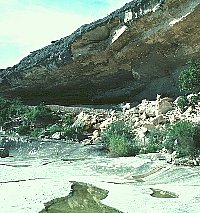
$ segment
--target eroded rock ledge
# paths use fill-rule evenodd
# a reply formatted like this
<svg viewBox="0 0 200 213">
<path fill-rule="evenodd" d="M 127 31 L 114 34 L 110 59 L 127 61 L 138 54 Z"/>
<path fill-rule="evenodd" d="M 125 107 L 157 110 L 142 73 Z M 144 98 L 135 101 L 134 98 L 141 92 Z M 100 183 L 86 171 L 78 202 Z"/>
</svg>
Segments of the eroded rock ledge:
<svg viewBox="0 0 200 213">
<path fill-rule="evenodd" d="M 178 94 L 176 71 L 182 67 L 188 59 L 199 57 L 200 49 L 200 30 L 199 26 L 200 20 L 200 0 L 134 0 L 104 18 L 90 24 L 84 25 L 68 36 L 52 43 L 52 44 L 41 49 L 33 52 L 28 56 L 21 60 L 19 64 L 4 70 L 0 70 L 0 94 L 9 97 L 20 97 L 25 101 L 53 103 L 57 103 L 66 105 L 70 104 L 93 103 L 113 103 L 130 100 L 140 100 L 144 98 L 155 98 L 157 93 L 167 95 L 174 96 Z"/>
</svg>

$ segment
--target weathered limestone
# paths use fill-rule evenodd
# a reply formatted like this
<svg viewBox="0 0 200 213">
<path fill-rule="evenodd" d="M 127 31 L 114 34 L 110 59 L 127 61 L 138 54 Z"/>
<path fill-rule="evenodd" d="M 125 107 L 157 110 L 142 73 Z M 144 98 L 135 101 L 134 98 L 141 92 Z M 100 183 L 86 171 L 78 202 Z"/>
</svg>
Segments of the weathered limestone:
<svg viewBox="0 0 200 213">
<path fill-rule="evenodd" d="M 11 97 L 21 97 L 23 101 L 37 103 L 41 102 L 62 104 L 64 105 L 86 103 L 92 104 L 97 103 L 118 103 L 124 101 L 140 101 L 143 99 L 155 99 L 157 93 L 169 96 L 176 96 L 179 92 L 177 85 L 177 70 L 183 67 L 188 59 L 194 59 L 199 57 L 200 47 L 200 0 L 134 0 L 102 19 L 81 27 L 69 36 L 54 42 L 50 45 L 33 52 L 22 60 L 17 65 L 0 71 L 0 95 Z"/>
</svg>

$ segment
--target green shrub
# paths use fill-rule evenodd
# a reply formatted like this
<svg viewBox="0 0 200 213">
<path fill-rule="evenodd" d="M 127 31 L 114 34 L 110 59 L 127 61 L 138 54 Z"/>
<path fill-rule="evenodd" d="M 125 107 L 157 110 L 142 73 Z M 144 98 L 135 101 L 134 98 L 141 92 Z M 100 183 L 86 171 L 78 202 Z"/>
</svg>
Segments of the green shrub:
<svg viewBox="0 0 200 213">
<path fill-rule="evenodd" d="M 195 60 L 197 61 L 189 61 L 188 64 L 188 68 L 182 71 L 181 72 L 179 76 L 179 82 L 180 90 L 185 92 L 188 93 L 188 92 L 197 93 L 200 91 L 200 60 Z"/>
<path fill-rule="evenodd" d="M 18 116 L 21 114 L 25 113 L 26 107 L 24 106 L 23 105 L 19 100 L 8 100 L 4 98 L 0 97 L 0 124 L 1 126 L 4 122 L 9 121 L 11 121 L 13 117 Z"/>
<path fill-rule="evenodd" d="M 75 125 L 73 125 L 74 121 L 74 115 L 72 114 L 65 114 L 62 118 L 62 122 L 64 125 L 62 131 L 65 137 L 71 138 L 73 137 L 79 132 L 83 131 L 83 127 L 80 125 L 81 126 Z"/>
<path fill-rule="evenodd" d="M 194 106 L 198 103 L 198 99 L 199 99 L 197 95 L 193 95 L 190 97 L 189 104 L 190 106 Z"/>
<path fill-rule="evenodd" d="M 52 135 L 57 132 L 62 132 L 62 127 L 60 125 L 56 124 L 53 125 L 48 128 L 48 134 L 51 135 Z"/>
<path fill-rule="evenodd" d="M 34 138 L 38 138 L 39 136 L 43 134 L 44 130 L 43 128 L 36 128 L 32 129 L 29 135 L 30 137 Z"/>
<path fill-rule="evenodd" d="M 194 156 L 198 150 L 199 149 L 198 147 L 200 144 L 199 140 L 198 142 L 200 135 L 200 130 L 199 126 L 188 121 L 179 121 L 178 123 L 177 121 L 174 125 L 170 125 L 166 130 L 167 132 L 166 137 L 164 143 L 165 147 L 172 152 L 172 151 L 176 150 L 178 154 L 179 157 L 188 156 Z"/>
<path fill-rule="evenodd" d="M 33 108 L 27 113 L 26 114 L 26 118 L 33 124 L 37 126 L 46 126 L 50 124 L 54 123 L 59 120 L 59 118 L 58 116 L 54 114 L 52 110 L 46 106 L 42 105 L 40 105 Z"/>
<path fill-rule="evenodd" d="M 73 138 L 71 137 L 74 136 L 76 133 L 77 135 L 77 131 L 75 127 L 68 125 L 70 126 L 65 126 L 63 130 L 64 136 L 69 138 Z"/>
<path fill-rule="evenodd" d="M 191 93 L 190 97 L 188 96 L 189 97 L 185 96 L 180 96 L 177 101 L 177 105 L 181 111 L 181 112 L 185 112 L 188 108 L 190 106 L 194 107 L 198 102 L 198 96 L 196 95 L 192 95 Z"/>
<path fill-rule="evenodd" d="M 51 135 L 52 135 L 57 132 L 62 132 L 63 136 L 66 137 L 71 138 L 77 134 L 78 132 L 77 133 L 76 128 L 71 125 L 68 125 L 63 127 L 57 124 L 53 125 L 48 128 L 48 133 L 46 134 Z"/>
<path fill-rule="evenodd" d="M 194 141 L 194 145 L 197 150 L 195 151 L 199 152 L 200 148 L 200 125 L 198 124 L 199 125 L 195 125 L 195 129 L 193 137 Z"/>
<path fill-rule="evenodd" d="M 165 129 L 161 128 L 155 128 L 157 129 L 153 129 L 148 133 L 147 138 L 147 144 L 146 142 L 144 149 L 143 147 L 142 153 L 150 153 L 159 152 L 163 147 L 164 149 L 163 140 L 165 139 L 166 133 Z"/>
<path fill-rule="evenodd" d="M 164 128 L 160 128 L 152 130 L 148 133 L 147 138 L 147 142 L 145 146 L 141 151 L 141 153 L 145 153 L 158 152 L 164 148 L 165 148 L 170 152 L 176 151 L 179 158 L 180 157 L 189 156 L 193 157 L 199 152 L 200 148 L 200 126 L 191 122 L 187 121 L 179 121 L 174 124 L 169 125 Z"/>
<path fill-rule="evenodd" d="M 62 122 L 67 125 L 72 125 L 74 121 L 73 116 L 72 114 L 65 114 L 62 118 Z"/>
<path fill-rule="evenodd" d="M 135 143 L 134 145 L 135 140 L 131 140 L 124 135 L 111 135 L 109 139 L 109 151 L 115 156 L 134 156 L 138 154 L 140 150 L 139 146 Z"/>
<path fill-rule="evenodd" d="M 133 134 L 130 130 L 130 127 L 123 121 L 115 121 L 117 122 L 113 122 L 106 131 L 105 133 L 109 136 L 110 135 L 116 135 L 114 134 L 121 135 L 125 135 L 130 138 L 134 137 L 133 136 Z"/>
<path fill-rule="evenodd" d="M 20 135 L 26 135 L 30 134 L 31 130 L 30 131 L 30 126 L 26 125 L 20 125 L 22 126 L 18 126 L 16 129 L 16 132 Z"/>
<path fill-rule="evenodd" d="M 102 135 L 102 140 L 106 145 L 111 154 L 115 156 L 134 156 L 139 153 L 140 149 L 138 142 L 134 134 L 130 131 L 130 127 L 126 125 L 123 121 L 117 121 L 113 123 L 109 126 L 109 127 Z"/>
<path fill-rule="evenodd" d="M 186 111 L 189 105 L 189 102 L 186 96 L 180 96 L 177 101 L 177 105 L 180 109 L 182 112 Z"/>
</svg>

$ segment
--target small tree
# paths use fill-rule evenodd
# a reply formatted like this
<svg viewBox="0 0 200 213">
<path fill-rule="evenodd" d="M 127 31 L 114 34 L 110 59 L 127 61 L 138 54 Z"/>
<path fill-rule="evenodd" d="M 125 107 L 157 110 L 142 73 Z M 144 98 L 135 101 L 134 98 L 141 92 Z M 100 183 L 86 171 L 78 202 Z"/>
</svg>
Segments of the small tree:
<svg viewBox="0 0 200 213">
<path fill-rule="evenodd" d="M 179 78 L 179 82 L 180 90 L 185 92 L 186 93 L 190 93 L 190 92 L 194 93 L 198 93 L 200 90 L 200 60 L 195 60 L 197 61 L 189 61 L 188 64 L 188 68 L 182 71 L 181 72 Z"/>
</svg>

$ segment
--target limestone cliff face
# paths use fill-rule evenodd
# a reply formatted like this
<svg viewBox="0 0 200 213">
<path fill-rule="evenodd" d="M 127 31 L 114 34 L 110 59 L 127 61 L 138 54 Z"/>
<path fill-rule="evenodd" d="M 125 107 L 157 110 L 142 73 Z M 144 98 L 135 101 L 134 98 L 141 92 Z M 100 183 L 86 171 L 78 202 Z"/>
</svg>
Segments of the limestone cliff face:
<svg viewBox="0 0 200 213">
<path fill-rule="evenodd" d="M 0 70 L 0 95 L 4 95 L 10 97 L 21 97 L 24 101 L 29 101 L 67 104 L 88 103 L 111 103 L 130 100 L 138 100 L 144 98 L 154 98 L 158 92 L 167 95 L 176 95 L 178 91 L 176 79 L 176 71 L 182 67 L 188 59 L 196 58 L 200 57 L 200 0 L 134 0 L 105 18 L 81 27 L 71 35 L 54 42 L 50 45 L 33 52 L 28 56 L 21 60 L 19 64 L 4 70 Z"/>
</svg>

